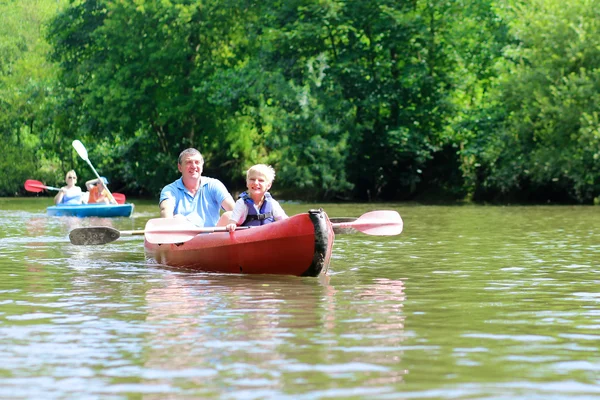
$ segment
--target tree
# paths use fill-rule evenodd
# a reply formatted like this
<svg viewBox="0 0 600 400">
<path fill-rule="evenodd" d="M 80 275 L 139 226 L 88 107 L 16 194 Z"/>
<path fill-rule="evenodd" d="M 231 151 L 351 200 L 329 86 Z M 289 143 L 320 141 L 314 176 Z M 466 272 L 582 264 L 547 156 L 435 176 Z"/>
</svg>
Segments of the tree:
<svg viewBox="0 0 600 400">
<path fill-rule="evenodd" d="M 600 32 L 598 2 L 586 0 L 564 2 L 553 0 L 536 0 L 528 3 L 511 2 L 505 12 L 510 21 L 510 31 L 518 43 L 506 48 L 503 60 L 499 65 L 500 74 L 494 100 L 504 109 L 498 131 L 478 157 L 484 170 L 480 180 L 482 197 L 498 195 L 519 200 L 546 201 L 544 200 L 590 202 L 600 189 L 598 179 L 600 172 L 600 142 L 599 107 L 600 71 L 598 62 L 600 58 Z"/>
<path fill-rule="evenodd" d="M 175 159 L 183 148 L 194 146 L 200 149 L 208 160 L 209 171 L 225 164 L 236 150 L 248 148 L 239 144 L 248 141 L 245 136 L 233 135 L 224 128 L 242 125 L 230 104 L 214 99 L 222 88 L 209 85 L 224 76 L 224 71 L 234 71 L 245 62 L 243 20 L 244 7 L 242 2 L 210 1 L 202 2 L 179 0 L 159 2 L 129 2 L 103 0 L 75 1 L 53 22 L 49 37 L 54 47 L 54 58 L 62 67 L 61 80 L 70 92 L 80 119 L 77 129 L 80 135 L 97 137 L 119 151 L 110 161 L 114 170 L 120 170 L 123 180 L 131 179 L 130 189 L 155 193 L 167 182 L 176 177 Z"/>
<path fill-rule="evenodd" d="M 46 180 L 63 179 L 64 173 L 58 169 L 54 153 L 44 151 L 44 142 L 53 130 L 53 119 L 52 100 L 55 90 L 55 82 L 56 66 L 46 60 L 49 47 L 43 36 L 44 24 L 62 7 L 63 1 L 50 0 L 42 1 L 24 0 L 22 1 L 0 2 L 0 12 L 3 22 L 0 26 L 0 139 L 5 147 L 0 160 L 0 196 L 13 195 L 23 191 L 23 181 L 34 174 L 37 178 Z"/>
<path fill-rule="evenodd" d="M 440 31 L 446 29 L 442 20 L 443 10 L 427 2 L 415 1 L 309 1 L 297 0 L 284 3 L 272 2 L 261 26 L 268 27 L 260 60 L 263 70 L 268 71 L 272 83 L 266 92 L 269 103 L 261 108 L 266 115 L 277 115 L 266 123 L 276 132 L 276 144 L 284 148 L 283 172 L 289 182 L 315 190 L 324 197 L 355 196 L 361 199 L 393 199 L 406 198 L 415 193 L 422 171 L 440 146 L 442 125 L 450 109 L 445 89 L 449 82 L 447 69 L 450 64 L 444 52 Z"/>
</svg>

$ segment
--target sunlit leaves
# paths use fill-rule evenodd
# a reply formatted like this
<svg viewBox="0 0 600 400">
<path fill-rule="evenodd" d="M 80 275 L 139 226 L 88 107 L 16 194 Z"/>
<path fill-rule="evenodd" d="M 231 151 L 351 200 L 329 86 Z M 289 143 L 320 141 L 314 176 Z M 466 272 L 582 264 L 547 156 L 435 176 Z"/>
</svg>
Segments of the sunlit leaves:
<svg viewBox="0 0 600 400">
<path fill-rule="evenodd" d="M 500 78 L 499 95 L 508 112 L 503 131 L 507 149 L 499 153 L 496 160 L 492 160 L 496 166 L 487 179 L 489 183 L 495 182 L 509 190 L 527 184 L 531 192 L 544 187 L 549 199 L 565 200 L 571 197 L 580 201 L 590 201 L 600 190 L 600 183 L 596 178 L 600 172 L 600 162 L 596 156 L 600 144 L 595 133 L 599 127 L 596 115 L 599 111 L 600 67 L 600 13 L 597 1 L 579 0 L 564 2 L 552 0 L 537 0 L 529 3 L 515 4 L 509 16 L 511 32 L 520 41 L 507 49 Z M 511 185 L 505 185 L 503 176 L 510 177 Z M 512 162 L 518 158 L 520 163 Z"/>
</svg>

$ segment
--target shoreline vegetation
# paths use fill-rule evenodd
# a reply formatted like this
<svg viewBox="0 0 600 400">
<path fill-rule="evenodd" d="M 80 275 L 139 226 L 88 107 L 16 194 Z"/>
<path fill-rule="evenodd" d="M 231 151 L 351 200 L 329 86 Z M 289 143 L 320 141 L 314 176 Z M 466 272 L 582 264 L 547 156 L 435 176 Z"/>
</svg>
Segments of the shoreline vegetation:
<svg viewBox="0 0 600 400">
<path fill-rule="evenodd" d="M 111 180 L 111 189 L 133 198 L 154 199 L 165 184 L 177 178 L 176 159 L 181 149 L 198 147 L 207 161 L 204 175 L 219 178 L 234 195 L 243 189 L 245 169 L 257 162 L 274 165 L 279 198 L 326 202 L 415 202 L 431 204 L 600 204 L 600 27 L 596 1 L 519 0 L 465 0 L 449 2 L 375 0 L 258 2 L 187 1 L 149 2 L 102 0 L 22 0 L 0 2 L 0 133 L 4 149 L 0 164 L 0 196 L 27 196 L 22 182 L 32 178 L 53 186 L 62 181 L 66 171 L 74 168 L 84 181 L 95 177 L 70 144 L 76 138 L 85 143 L 96 168 Z"/>
</svg>

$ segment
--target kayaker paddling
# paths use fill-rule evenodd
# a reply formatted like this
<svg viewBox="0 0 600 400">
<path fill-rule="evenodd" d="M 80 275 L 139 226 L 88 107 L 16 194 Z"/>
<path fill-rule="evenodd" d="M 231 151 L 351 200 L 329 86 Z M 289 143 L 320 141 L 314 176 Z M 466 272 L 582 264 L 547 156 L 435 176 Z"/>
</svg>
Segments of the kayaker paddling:
<svg viewBox="0 0 600 400">
<path fill-rule="evenodd" d="M 272 197 L 268 191 L 272 186 L 275 176 L 275 171 L 271 166 L 263 164 L 257 164 L 248 169 L 246 175 L 247 191 L 242 193 L 236 203 L 226 228 L 230 232 L 235 231 L 236 226 L 258 226 L 268 224 L 288 217 L 278 202 Z"/>
<path fill-rule="evenodd" d="M 65 178 L 66 186 L 61 187 L 54 199 L 54 204 L 65 204 L 69 205 L 80 204 L 82 203 L 82 189 L 74 184 L 77 182 L 77 175 L 73 169 L 67 172 Z"/>
<path fill-rule="evenodd" d="M 86 181 L 86 187 L 88 191 L 88 198 L 87 203 L 89 204 L 102 203 L 109 204 L 110 200 L 108 196 L 108 192 L 106 190 L 106 186 L 108 182 L 107 178 L 103 177 L 99 177 L 101 178 L 96 178 Z"/>
<path fill-rule="evenodd" d="M 223 183 L 217 179 L 208 177 L 202 176 L 204 160 L 202 155 L 196 148 L 188 148 L 180 153 L 178 160 L 178 169 L 182 177 L 162 189 L 159 202 L 161 218 L 170 218 L 174 217 L 185 218 L 200 227 L 225 226 L 229 221 L 235 202 Z M 221 209 L 226 211 L 220 216 Z"/>
</svg>

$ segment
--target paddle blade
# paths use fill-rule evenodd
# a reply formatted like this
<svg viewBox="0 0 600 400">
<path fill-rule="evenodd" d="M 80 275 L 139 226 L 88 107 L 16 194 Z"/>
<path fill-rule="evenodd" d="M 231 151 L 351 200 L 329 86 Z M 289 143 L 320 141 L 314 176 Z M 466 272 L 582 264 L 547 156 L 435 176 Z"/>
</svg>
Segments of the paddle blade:
<svg viewBox="0 0 600 400">
<path fill-rule="evenodd" d="M 73 140 L 72 144 L 79 156 L 85 161 L 89 161 L 88 158 L 88 154 L 86 149 L 82 142 L 78 140 Z"/>
<path fill-rule="evenodd" d="M 168 244 L 183 243 L 190 240 L 201 233 L 223 232 L 227 231 L 225 227 L 199 227 L 182 218 L 155 218 L 147 221 L 145 228 L 145 238 L 149 243 L 156 244 Z M 251 228 L 246 226 L 236 227 L 236 231 Z"/>
<path fill-rule="evenodd" d="M 47 188 L 43 184 L 42 182 L 34 180 L 26 180 L 24 186 L 27 191 L 37 193 L 41 192 Z"/>
<path fill-rule="evenodd" d="M 125 204 L 126 200 L 126 196 L 124 194 L 118 193 L 112 193 L 112 195 L 118 204 Z"/>
<path fill-rule="evenodd" d="M 391 236 L 400 234 L 403 229 L 403 222 L 399 214 L 395 211 L 387 210 L 381 211 L 373 211 L 364 214 L 355 221 L 344 223 L 335 223 L 331 225 L 335 228 L 353 228 L 361 232 L 369 235 L 384 236 Z"/>
<path fill-rule="evenodd" d="M 53 190 L 58 191 L 62 189 L 58 188 L 44 185 L 42 182 L 35 180 L 27 180 L 24 185 L 26 190 L 29 191 L 38 193 L 44 190 Z"/>
<path fill-rule="evenodd" d="M 108 227 L 83 227 L 73 229 L 69 234 L 70 242 L 75 245 L 93 245 L 106 244 L 117 240 L 120 236 L 120 232 L 114 228 Z"/>
</svg>

